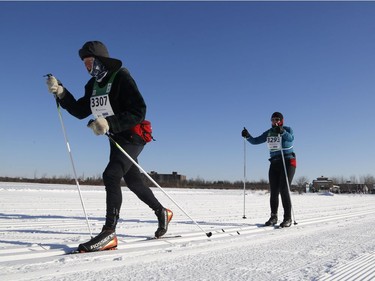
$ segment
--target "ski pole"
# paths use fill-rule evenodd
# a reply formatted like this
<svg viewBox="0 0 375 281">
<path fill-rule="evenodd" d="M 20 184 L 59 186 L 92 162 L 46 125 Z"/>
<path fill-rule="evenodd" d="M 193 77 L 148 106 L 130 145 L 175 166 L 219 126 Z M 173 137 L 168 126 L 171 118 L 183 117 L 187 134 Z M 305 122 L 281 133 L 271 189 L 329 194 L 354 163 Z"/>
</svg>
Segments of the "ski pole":
<svg viewBox="0 0 375 281">
<path fill-rule="evenodd" d="M 207 232 L 191 217 L 186 213 L 168 193 L 150 176 L 148 174 L 128 153 L 113 139 L 109 133 L 106 133 L 106 135 L 113 144 L 139 169 L 143 172 L 146 177 L 164 193 L 181 211 L 193 222 L 194 222 L 199 229 L 204 232 L 207 237 L 211 237 L 212 236 L 212 232 Z M 92 120 L 88 122 L 90 123 L 89 124 L 93 121 Z"/>
<path fill-rule="evenodd" d="M 243 140 L 244 138 L 244 175 L 243 192 L 243 219 L 246 219 L 245 211 L 246 199 L 245 200 L 246 192 L 246 139 L 244 136 Z M 245 127 L 244 128 L 245 130 Z"/>
<path fill-rule="evenodd" d="M 282 159 L 284 170 L 285 175 L 286 179 L 287 186 L 290 200 L 292 214 L 294 222 L 294 225 L 297 225 L 295 218 L 293 207 L 291 200 L 291 193 L 290 189 L 289 180 L 287 172 L 286 165 L 284 157 L 283 149 L 281 143 L 281 148 L 280 148 Z M 278 134 L 278 136 L 282 144 L 282 139 L 280 134 Z"/>
<path fill-rule="evenodd" d="M 75 181 L 78 191 L 81 203 L 84 213 L 86 221 L 90 234 L 91 237 L 93 237 L 86 210 L 81 192 L 81 191 L 75 167 L 72 155 L 69 142 L 68 140 L 66 131 L 61 112 L 60 105 L 58 101 L 58 98 L 55 92 L 54 94 L 55 100 L 56 102 L 59 119 L 61 124 L 64 137 L 71 163 L 73 172 L 74 174 Z M 47 79 L 52 76 L 52 74 L 48 74 L 43 77 L 47 77 Z"/>
</svg>

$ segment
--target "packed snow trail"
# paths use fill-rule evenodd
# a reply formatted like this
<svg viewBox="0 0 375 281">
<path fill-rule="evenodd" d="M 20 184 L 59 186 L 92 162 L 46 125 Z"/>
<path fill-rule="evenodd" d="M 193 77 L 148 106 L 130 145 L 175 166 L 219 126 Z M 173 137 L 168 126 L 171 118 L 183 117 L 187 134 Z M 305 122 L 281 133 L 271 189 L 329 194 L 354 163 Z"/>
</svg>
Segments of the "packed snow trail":
<svg viewBox="0 0 375 281">
<path fill-rule="evenodd" d="M 148 235 L 153 234 L 157 225 L 156 217 L 125 188 L 122 215 L 117 232 L 119 240 L 118 250 L 72 255 L 64 254 L 89 238 L 74 186 L 0 183 L 0 275 L 2 280 L 180 280 L 356 280 L 374 280 L 374 255 L 375 249 L 373 219 L 375 212 L 375 195 L 346 195 L 324 196 L 316 194 L 292 195 L 297 224 L 283 229 L 262 226 L 269 216 L 269 195 L 265 192 L 249 192 L 246 196 L 248 208 L 247 219 L 242 219 L 243 192 L 238 190 L 203 190 L 167 189 L 180 202 L 184 202 L 184 206 L 201 225 L 214 234 L 209 239 L 177 210 L 166 235 L 181 235 L 181 237 L 150 240 Z M 94 232 L 100 231 L 103 221 L 104 190 L 100 187 L 82 186 Z M 156 192 L 166 206 L 169 200 L 164 200 L 161 193 Z"/>
</svg>

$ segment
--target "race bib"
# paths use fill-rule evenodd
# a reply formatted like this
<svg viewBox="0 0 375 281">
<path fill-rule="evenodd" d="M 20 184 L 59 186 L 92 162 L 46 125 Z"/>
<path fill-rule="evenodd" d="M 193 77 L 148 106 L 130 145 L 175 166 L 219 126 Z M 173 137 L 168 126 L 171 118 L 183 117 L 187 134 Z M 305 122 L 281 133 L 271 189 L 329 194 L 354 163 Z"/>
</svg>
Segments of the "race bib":
<svg viewBox="0 0 375 281">
<path fill-rule="evenodd" d="M 113 110 L 111 106 L 108 93 L 110 92 L 111 84 L 110 82 L 107 86 L 107 90 L 103 93 L 100 92 L 102 91 L 97 91 L 97 89 L 94 89 L 90 101 L 90 105 L 92 113 L 95 117 L 95 118 L 102 117 L 107 117 L 115 114 L 114 113 Z"/>
<path fill-rule="evenodd" d="M 111 92 L 112 83 L 117 73 L 116 71 L 115 73 L 113 73 L 108 82 L 104 87 L 99 87 L 98 83 L 95 81 L 91 98 L 90 99 L 90 105 L 92 113 L 95 118 L 102 117 L 106 118 L 106 117 L 114 115 L 114 112 L 111 106 L 109 96 L 110 90 Z"/>
<path fill-rule="evenodd" d="M 271 136 L 267 137 L 267 144 L 270 151 L 276 151 L 281 150 L 282 146 L 281 139 L 281 137 L 277 136 Z"/>
</svg>

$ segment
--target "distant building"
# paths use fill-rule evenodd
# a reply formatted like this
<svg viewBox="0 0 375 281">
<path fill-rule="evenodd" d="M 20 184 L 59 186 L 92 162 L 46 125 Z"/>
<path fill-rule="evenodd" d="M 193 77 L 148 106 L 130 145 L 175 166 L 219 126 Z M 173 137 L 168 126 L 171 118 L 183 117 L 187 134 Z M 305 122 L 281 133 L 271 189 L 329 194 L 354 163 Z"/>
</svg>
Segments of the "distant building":
<svg viewBox="0 0 375 281">
<path fill-rule="evenodd" d="M 347 181 L 346 183 L 340 184 L 341 190 L 344 193 L 366 193 L 366 187 L 368 193 L 368 189 L 367 185 L 363 184 L 352 183 L 351 181 Z"/>
<path fill-rule="evenodd" d="M 315 191 L 316 192 L 322 190 L 332 190 L 333 186 L 333 181 L 328 179 L 328 177 L 326 177 L 320 176 L 322 177 L 318 177 L 315 181 L 314 179 L 312 183 L 313 191 Z"/>
<path fill-rule="evenodd" d="M 172 172 L 172 174 L 160 174 L 154 171 L 152 171 L 148 174 L 157 182 L 166 185 L 170 186 L 174 186 L 178 187 L 187 180 L 185 175 L 180 175 L 176 172 Z"/>
</svg>

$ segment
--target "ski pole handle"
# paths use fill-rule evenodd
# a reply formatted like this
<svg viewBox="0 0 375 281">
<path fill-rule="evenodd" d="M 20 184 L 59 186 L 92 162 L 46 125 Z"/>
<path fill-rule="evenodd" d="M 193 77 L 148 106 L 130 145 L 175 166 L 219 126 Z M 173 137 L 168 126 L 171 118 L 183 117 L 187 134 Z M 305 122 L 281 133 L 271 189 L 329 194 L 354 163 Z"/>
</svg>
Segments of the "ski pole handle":
<svg viewBox="0 0 375 281">
<path fill-rule="evenodd" d="M 87 124 L 87 127 L 91 127 L 89 126 L 96 120 L 90 119 Z"/>
</svg>

